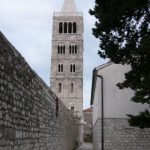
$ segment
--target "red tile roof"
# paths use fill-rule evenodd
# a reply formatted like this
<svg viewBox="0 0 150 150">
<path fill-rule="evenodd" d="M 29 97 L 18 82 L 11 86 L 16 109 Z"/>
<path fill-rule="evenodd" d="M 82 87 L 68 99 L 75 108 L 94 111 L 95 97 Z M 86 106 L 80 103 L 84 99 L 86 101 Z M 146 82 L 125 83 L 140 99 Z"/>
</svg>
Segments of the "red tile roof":
<svg viewBox="0 0 150 150">
<path fill-rule="evenodd" d="M 89 108 L 88 108 L 82 111 L 87 112 L 93 112 L 93 108 L 91 107 Z"/>
</svg>

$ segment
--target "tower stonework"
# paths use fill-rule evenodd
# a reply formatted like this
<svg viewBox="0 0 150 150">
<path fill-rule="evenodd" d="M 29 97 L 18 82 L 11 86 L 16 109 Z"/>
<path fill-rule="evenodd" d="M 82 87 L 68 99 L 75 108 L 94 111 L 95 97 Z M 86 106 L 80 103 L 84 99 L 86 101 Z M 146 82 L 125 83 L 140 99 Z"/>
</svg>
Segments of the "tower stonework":
<svg viewBox="0 0 150 150">
<path fill-rule="evenodd" d="M 77 12 L 74 0 L 65 0 L 65 2 L 61 12 L 55 12 L 53 16 L 53 25 L 52 42 L 51 63 L 51 73 L 50 84 L 51 88 L 62 101 L 66 106 L 69 109 L 73 109 L 74 111 L 78 116 L 82 116 L 83 104 L 83 29 L 83 17 L 81 12 Z"/>
</svg>

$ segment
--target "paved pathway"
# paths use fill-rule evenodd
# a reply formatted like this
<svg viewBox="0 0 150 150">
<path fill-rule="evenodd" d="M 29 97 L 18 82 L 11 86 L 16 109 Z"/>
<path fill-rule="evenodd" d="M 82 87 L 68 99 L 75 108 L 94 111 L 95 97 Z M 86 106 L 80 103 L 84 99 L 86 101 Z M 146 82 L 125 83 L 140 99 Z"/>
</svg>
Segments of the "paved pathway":
<svg viewBox="0 0 150 150">
<path fill-rule="evenodd" d="M 84 143 L 76 150 L 93 150 L 93 145 L 89 143 Z"/>
</svg>

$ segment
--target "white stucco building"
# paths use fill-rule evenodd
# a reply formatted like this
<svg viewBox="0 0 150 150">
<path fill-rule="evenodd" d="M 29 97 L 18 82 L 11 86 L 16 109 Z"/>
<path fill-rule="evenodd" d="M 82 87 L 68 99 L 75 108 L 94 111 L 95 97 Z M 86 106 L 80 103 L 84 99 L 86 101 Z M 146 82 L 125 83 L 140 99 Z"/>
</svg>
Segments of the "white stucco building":
<svg viewBox="0 0 150 150">
<path fill-rule="evenodd" d="M 150 150 L 150 143 L 149 145 L 150 137 L 150 130 L 143 130 L 129 126 L 127 114 L 131 114 L 135 115 L 139 112 L 145 110 L 146 106 L 148 109 L 148 106 L 140 104 L 135 103 L 130 100 L 134 93 L 131 89 L 125 89 L 121 90 L 115 85 L 119 82 L 124 81 L 124 73 L 130 71 L 130 66 L 124 65 L 115 64 L 111 62 L 106 63 L 106 64 L 96 67 L 93 72 L 93 76 L 91 96 L 91 105 L 93 105 L 93 140 L 94 150 L 129 150 L 127 149 L 134 150 L 132 149 L 141 150 Z"/>
</svg>

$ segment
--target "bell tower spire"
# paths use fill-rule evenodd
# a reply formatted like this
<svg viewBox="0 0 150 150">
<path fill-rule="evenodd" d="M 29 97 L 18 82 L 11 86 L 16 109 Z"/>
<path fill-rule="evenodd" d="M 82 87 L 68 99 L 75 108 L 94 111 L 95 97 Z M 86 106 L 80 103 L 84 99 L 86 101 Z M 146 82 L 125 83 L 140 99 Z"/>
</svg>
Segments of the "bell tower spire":
<svg viewBox="0 0 150 150">
<path fill-rule="evenodd" d="M 74 113 L 80 117 L 82 117 L 83 105 L 83 49 L 84 51 L 83 42 L 83 17 L 81 12 L 77 12 L 76 6 L 75 4 L 75 0 L 65 0 L 64 5 L 62 8 L 61 12 L 55 12 L 53 18 L 53 23 L 52 42 L 51 63 L 51 71 L 50 84 L 51 88 L 55 93 L 58 96 L 68 109 L 74 110 Z"/>
<path fill-rule="evenodd" d="M 65 0 L 64 4 L 62 8 L 61 12 L 77 12 L 76 5 L 75 6 L 75 1 L 73 0 Z"/>
</svg>

